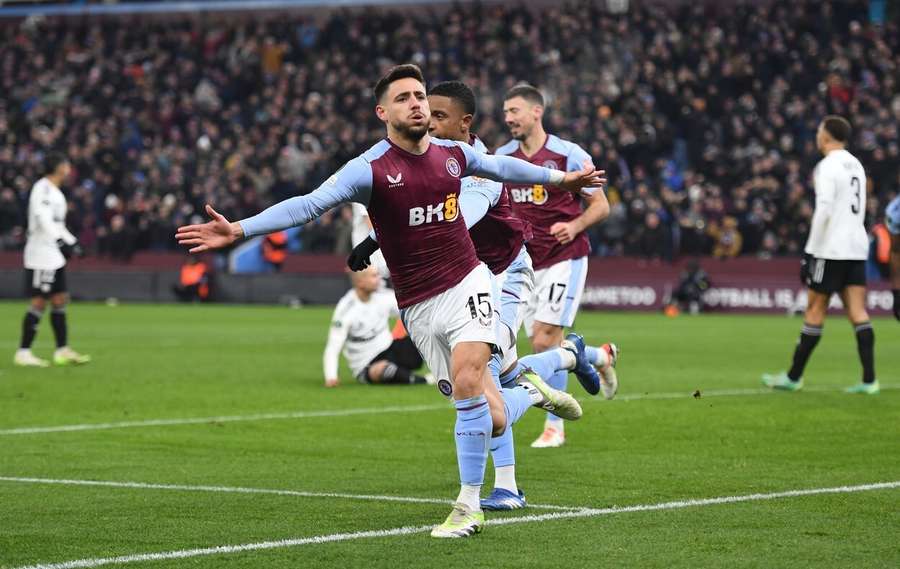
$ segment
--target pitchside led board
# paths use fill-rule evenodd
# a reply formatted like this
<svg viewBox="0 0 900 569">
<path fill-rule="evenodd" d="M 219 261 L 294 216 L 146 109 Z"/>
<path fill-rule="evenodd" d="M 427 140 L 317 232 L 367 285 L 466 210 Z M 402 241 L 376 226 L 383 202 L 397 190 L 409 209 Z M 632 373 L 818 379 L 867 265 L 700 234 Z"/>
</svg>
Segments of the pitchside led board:
<svg viewBox="0 0 900 569">
<path fill-rule="evenodd" d="M 708 311 L 723 312 L 771 313 L 800 312 L 806 308 L 807 291 L 799 281 L 799 265 L 796 259 L 773 260 L 739 259 L 724 261 L 705 259 L 701 264 L 710 277 L 713 286 L 706 293 L 704 300 Z M 581 306 L 593 309 L 661 310 L 665 300 L 678 283 L 679 269 L 665 264 L 652 264 L 632 259 L 591 259 Z M 889 285 L 885 282 L 869 283 L 867 308 L 873 315 L 890 315 L 893 300 Z M 838 310 L 843 306 L 836 294 L 831 301 L 831 309 Z"/>
</svg>

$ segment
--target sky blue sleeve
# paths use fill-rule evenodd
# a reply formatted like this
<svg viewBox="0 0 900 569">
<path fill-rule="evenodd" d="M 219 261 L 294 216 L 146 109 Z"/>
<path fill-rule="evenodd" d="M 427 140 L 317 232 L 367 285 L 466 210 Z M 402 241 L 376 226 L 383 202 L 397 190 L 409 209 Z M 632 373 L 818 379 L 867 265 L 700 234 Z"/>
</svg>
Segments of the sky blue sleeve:
<svg viewBox="0 0 900 569">
<path fill-rule="evenodd" d="M 900 235 L 900 195 L 888 205 L 886 212 L 886 224 L 890 233 L 896 235 Z"/>
<path fill-rule="evenodd" d="M 347 163 L 347 164 L 310 194 L 290 198 L 272 206 L 256 215 L 238 222 L 243 230 L 245 237 L 262 235 L 305 224 L 339 204 L 352 201 L 367 205 L 371 194 L 372 178 L 371 166 L 361 156 Z"/>
<path fill-rule="evenodd" d="M 491 207 L 495 206 L 499 199 L 502 189 L 502 184 L 485 179 L 470 176 L 463 179 L 461 194 L 459 200 L 459 207 L 465 221 L 467 229 L 472 227 L 480 221 Z"/>
<path fill-rule="evenodd" d="M 458 146 L 462 149 L 465 155 L 467 164 L 464 176 L 476 175 L 500 182 L 534 184 L 547 184 L 550 179 L 551 169 L 540 167 L 519 159 L 507 156 L 493 155 L 480 152 L 463 142 L 457 142 Z"/>
<path fill-rule="evenodd" d="M 586 151 L 576 144 L 573 143 L 567 156 L 567 160 L 566 171 L 571 172 L 581 170 L 585 161 L 590 162 L 593 166 L 593 159 Z"/>
</svg>

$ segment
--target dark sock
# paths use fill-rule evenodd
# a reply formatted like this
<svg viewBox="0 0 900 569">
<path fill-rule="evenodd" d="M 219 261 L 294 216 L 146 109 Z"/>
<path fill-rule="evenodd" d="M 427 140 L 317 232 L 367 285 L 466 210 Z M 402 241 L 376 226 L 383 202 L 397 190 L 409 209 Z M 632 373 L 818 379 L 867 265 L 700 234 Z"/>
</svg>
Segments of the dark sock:
<svg viewBox="0 0 900 569">
<path fill-rule="evenodd" d="M 402 384 L 415 384 L 426 383 L 425 377 L 414 374 L 412 371 L 392 363 L 388 363 L 385 368 L 381 379 L 381 383 Z"/>
<path fill-rule="evenodd" d="M 874 332 L 870 321 L 855 325 L 855 330 L 858 348 L 858 352 L 863 369 L 863 383 L 871 383 L 875 381 L 874 360 L 874 345 L 875 341 Z"/>
<path fill-rule="evenodd" d="M 816 326 L 804 323 L 793 357 L 792 366 L 788 373 L 788 377 L 793 381 L 798 381 L 802 376 L 805 367 L 811 354 L 818 343 L 822 333 L 822 326 Z"/>
<path fill-rule="evenodd" d="M 51 322 L 56 340 L 57 348 L 61 348 L 67 345 L 67 330 L 66 313 L 65 308 L 54 308 L 51 312 Z"/>
<path fill-rule="evenodd" d="M 42 316 L 42 312 L 35 309 L 30 309 L 26 314 L 23 321 L 20 345 L 20 349 L 30 349 L 36 335 L 38 325 Z"/>
</svg>

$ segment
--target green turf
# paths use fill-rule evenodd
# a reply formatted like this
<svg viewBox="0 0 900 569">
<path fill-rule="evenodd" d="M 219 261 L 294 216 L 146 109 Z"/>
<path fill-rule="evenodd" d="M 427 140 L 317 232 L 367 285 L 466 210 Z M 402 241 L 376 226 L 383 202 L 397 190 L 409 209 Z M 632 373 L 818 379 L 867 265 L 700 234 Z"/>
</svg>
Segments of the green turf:
<svg viewBox="0 0 900 569">
<path fill-rule="evenodd" d="M 451 499 L 455 495 L 457 478 L 452 433 L 454 414 L 433 387 L 366 387 L 355 384 L 343 369 L 344 385 L 331 391 L 321 387 L 321 354 L 330 310 L 265 307 L 73 305 L 69 310 L 72 346 L 95 357 L 88 367 L 21 370 L 10 365 L 24 308 L 19 302 L 0 305 L 0 430 L 77 424 L 421 405 L 426 408 L 401 412 L 11 435 L 0 433 L 0 476 L 244 487 Z M 665 317 L 654 314 L 586 313 L 577 327 L 592 342 L 614 339 L 621 345 L 621 400 L 605 402 L 581 394 L 586 416 L 569 427 L 566 447 L 539 451 L 527 446 L 540 430 L 543 415 L 531 411 L 516 428 L 519 480 L 533 503 L 597 508 L 900 480 L 900 389 L 900 324 L 886 319 L 875 321 L 877 367 L 884 392 L 878 397 L 846 396 L 838 389 L 858 381 L 859 367 L 851 328 L 836 316 L 830 322 L 805 376 L 808 392 L 717 396 L 723 390 L 756 390 L 761 372 L 784 370 L 801 323 L 798 318 L 737 316 Z M 489 515 L 485 534 L 462 542 L 435 541 L 423 533 L 173 560 L 132 563 L 133 567 L 674 567 L 900 567 L 900 488 L 859 493 L 813 496 L 495 526 L 489 520 L 548 512 L 536 509 L 514 514 Z M 449 512 L 448 505 L 272 495 L 228 494 L 181 490 L 65 486 L 0 481 L 0 568 L 34 564 L 435 524 Z M 44 321 L 34 351 L 47 358 L 52 351 L 52 333 Z"/>
</svg>

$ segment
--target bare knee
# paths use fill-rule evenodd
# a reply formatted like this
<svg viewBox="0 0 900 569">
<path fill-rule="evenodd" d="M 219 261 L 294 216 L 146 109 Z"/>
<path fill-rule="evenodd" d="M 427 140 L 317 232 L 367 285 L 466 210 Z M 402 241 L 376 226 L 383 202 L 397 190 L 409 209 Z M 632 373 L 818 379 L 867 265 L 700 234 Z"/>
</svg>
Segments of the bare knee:
<svg viewBox="0 0 900 569">
<path fill-rule="evenodd" d="M 387 367 L 387 360 L 380 360 L 371 364 L 367 368 L 367 373 L 369 380 L 376 383 L 381 381 L 383 377 L 385 368 Z"/>
<path fill-rule="evenodd" d="M 46 306 L 46 301 L 43 297 L 35 296 L 37 297 L 32 297 L 31 302 L 31 308 L 39 312 L 43 312 Z"/>
<path fill-rule="evenodd" d="M 827 312 L 830 295 L 809 291 L 807 307 L 804 316 L 804 320 L 807 324 L 821 326 L 824 322 Z"/>
<path fill-rule="evenodd" d="M 464 342 L 457 345 L 452 354 L 452 368 L 451 373 L 453 381 L 455 398 L 459 400 L 478 396 L 483 394 L 485 390 L 485 376 L 490 355 L 490 345 L 478 342 Z"/>
</svg>

